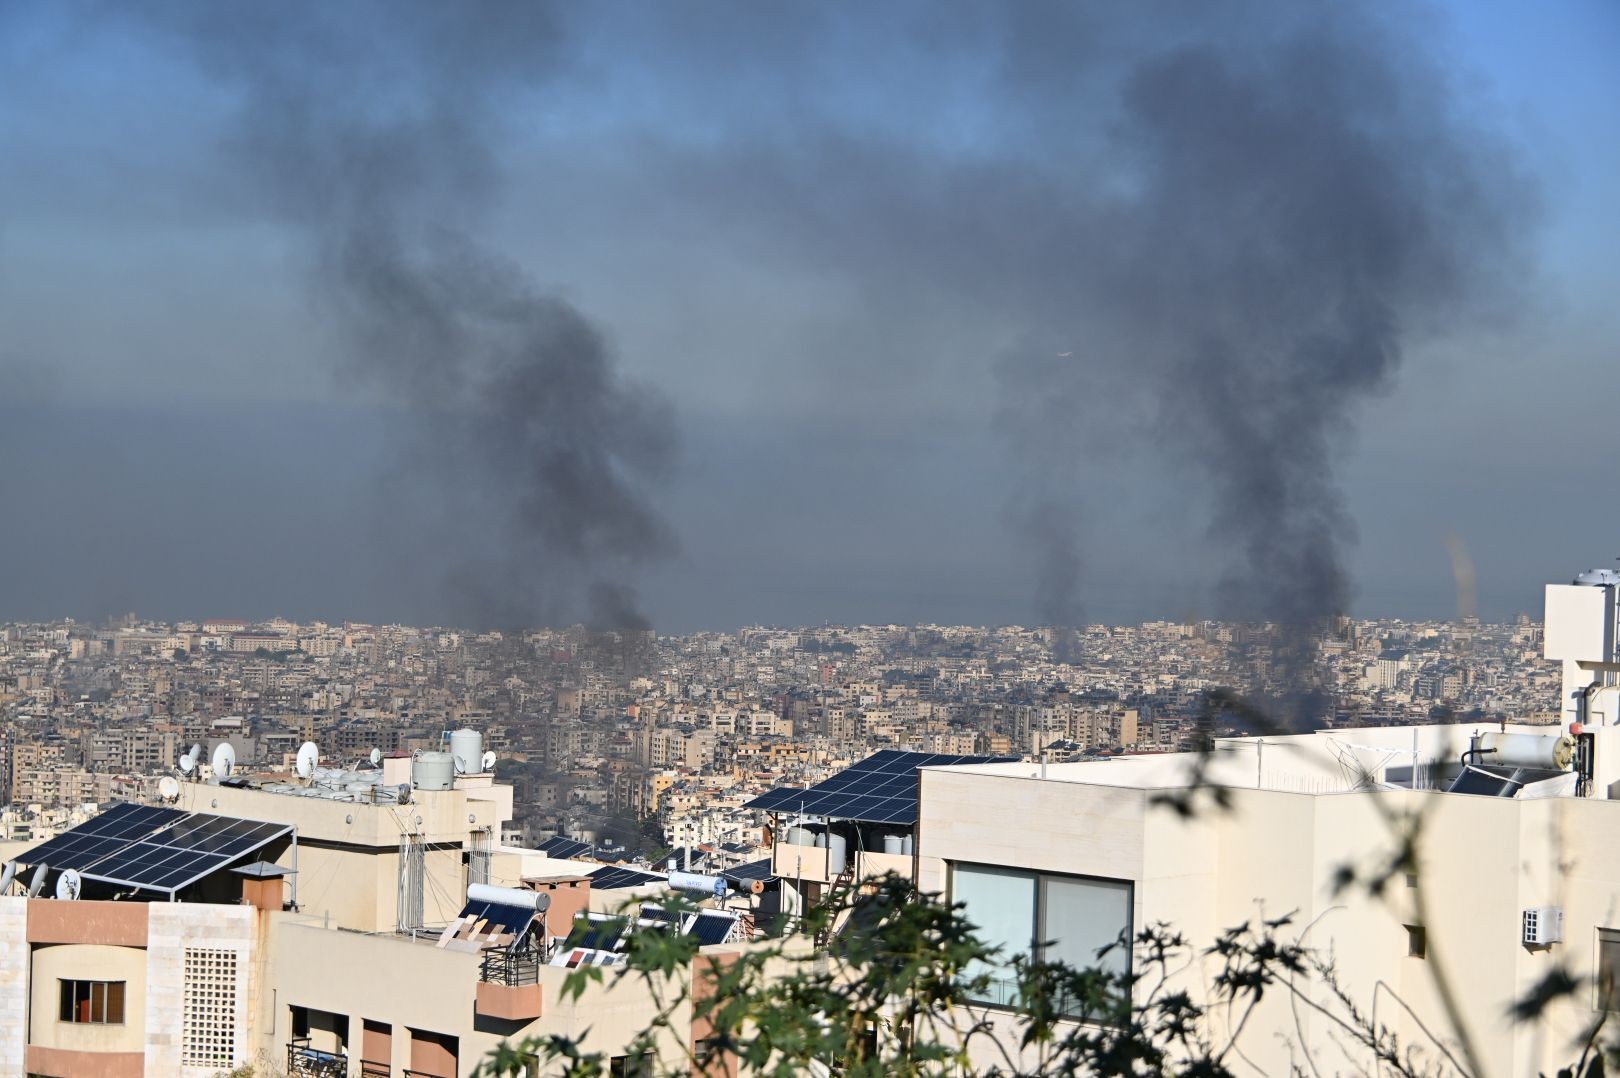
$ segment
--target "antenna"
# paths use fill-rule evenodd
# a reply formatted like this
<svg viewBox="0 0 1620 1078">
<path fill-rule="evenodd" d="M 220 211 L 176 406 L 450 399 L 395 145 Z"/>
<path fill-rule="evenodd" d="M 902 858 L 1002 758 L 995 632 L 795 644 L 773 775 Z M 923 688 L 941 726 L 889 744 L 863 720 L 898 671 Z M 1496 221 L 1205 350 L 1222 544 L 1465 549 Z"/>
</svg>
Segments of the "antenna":
<svg viewBox="0 0 1620 1078">
<path fill-rule="evenodd" d="M 189 776 L 195 772 L 197 764 L 197 757 L 188 753 L 180 756 L 177 762 L 177 765 L 182 774 Z"/>
<path fill-rule="evenodd" d="M 497 758 L 495 752 L 491 750 L 487 750 L 482 754 L 481 763 L 481 770 L 488 773 L 492 770 Z"/>
<path fill-rule="evenodd" d="M 228 742 L 218 745 L 213 754 L 211 762 L 215 779 L 219 780 L 229 777 L 235 764 L 235 751 Z"/>
<path fill-rule="evenodd" d="M 204 752 L 203 746 L 199 743 L 194 743 L 189 751 L 189 755 L 194 762 L 200 760 Z"/>
<path fill-rule="evenodd" d="M 178 799 L 180 792 L 180 783 L 172 776 L 164 776 L 158 782 L 158 793 L 164 801 L 172 803 Z"/>
<path fill-rule="evenodd" d="M 15 879 L 17 868 L 16 861 L 7 861 L 0 873 L 0 895 L 8 893 Z"/>
<path fill-rule="evenodd" d="M 48 871 L 48 864 L 41 863 L 34 870 L 28 890 L 28 897 L 33 898 L 37 897 L 44 888 Z"/>
<path fill-rule="evenodd" d="M 307 782 L 313 778 L 319 759 L 319 748 L 313 741 L 305 741 L 298 751 L 295 762 L 295 769 L 297 776 Z"/>
<path fill-rule="evenodd" d="M 80 896 L 82 885 L 81 877 L 78 871 L 70 868 L 66 870 L 59 876 L 55 890 L 55 897 L 60 900 L 77 900 Z"/>
<path fill-rule="evenodd" d="M 374 768 L 380 766 L 382 759 L 382 751 L 378 748 L 374 748 L 370 751 L 369 758 L 370 765 Z"/>
</svg>

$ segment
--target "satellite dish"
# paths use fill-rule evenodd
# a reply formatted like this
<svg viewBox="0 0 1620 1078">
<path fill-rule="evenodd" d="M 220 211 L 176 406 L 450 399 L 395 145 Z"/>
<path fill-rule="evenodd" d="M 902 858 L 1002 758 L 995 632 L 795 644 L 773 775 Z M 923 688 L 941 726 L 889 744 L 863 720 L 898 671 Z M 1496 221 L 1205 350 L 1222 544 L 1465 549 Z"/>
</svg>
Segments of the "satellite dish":
<svg viewBox="0 0 1620 1078">
<path fill-rule="evenodd" d="M 32 876 L 28 891 L 29 898 L 36 898 L 44 888 L 48 871 L 48 865 L 42 863 L 36 867 Z"/>
<path fill-rule="evenodd" d="M 196 757 L 190 754 L 184 754 L 179 757 L 178 762 L 178 767 L 181 772 L 186 775 L 192 775 L 196 768 Z"/>
<path fill-rule="evenodd" d="M 158 783 L 158 791 L 161 798 L 168 802 L 174 802 L 180 794 L 180 784 L 173 776 L 163 776 Z"/>
<path fill-rule="evenodd" d="M 495 752 L 487 750 L 482 754 L 481 763 L 482 772 L 489 772 L 492 770 L 497 758 Z"/>
<path fill-rule="evenodd" d="M 453 756 L 453 763 L 454 773 L 460 775 L 466 773 L 463 761 L 460 756 Z"/>
<path fill-rule="evenodd" d="M 373 748 L 369 755 L 369 761 L 372 767 L 376 767 L 380 765 L 382 760 L 382 755 L 381 750 L 377 748 Z"/>
<path fill-rule="evenodd" d="M 223 779 L 230 776 L 235 763 L 235 755 L 234 750 L 229 743 L 221 743 L 214 751 L 211 761 L 215 779 Z"/>
<path fill-rule="evenodd" d="M 401 783 L 397 789 L 397 802 L 402 805 L 410 804 L 412 789 L 410 783 Z"/>
<path fill-rule="evenodd" d="M 15 879 L 17 866 L 15 861 L 8 861 L 0 872 L 0 895 L 8 893 Z"/>
<path fill-rule="evenodd" d="M 189 755 L 194 762 L 200 760 L 204 752 L 203 746 L 199 743 L 194 743 L 189 751 Z"/>
<path fill-rule="evenodd" d="M 59 876 L 55 890 L 55 897 L 60 900 L 77 900 L 80 896 L 82 885 L 80 875 L 75 869 L 67 869 Z"/>
<path fill-rule="evenodd" d="M 305 780 L 311 779 L 319 761 L 319 748 L 313 741 L 304 741 L 297 753 L 295 763 L 295 770 L 298 777 Z"/>
</svg>

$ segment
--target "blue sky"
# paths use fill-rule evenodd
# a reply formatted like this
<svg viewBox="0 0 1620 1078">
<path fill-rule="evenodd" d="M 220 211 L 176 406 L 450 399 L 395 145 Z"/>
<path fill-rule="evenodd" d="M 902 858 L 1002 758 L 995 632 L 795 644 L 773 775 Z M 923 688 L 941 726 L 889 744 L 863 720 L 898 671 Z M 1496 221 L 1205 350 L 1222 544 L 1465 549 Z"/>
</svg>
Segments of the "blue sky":
<svg viewBox="0 0 1620 1078">
<path fill-rule="evenodd" d="M 676 628 L 838 620 L 1012 621 L 1039 618 L 1038 567 L 1008 506 L 1033 484 L 1070 502 L 1079 520 L 1080 610 L 1102 621 L 1222 613 L 1215 582 L 1232 571 L 1234 546 L 1209 532 L 1209 488 L 1174 451 L 1161 402 L 1141 404 L 1127 365 L 1096 373 L 1096 403 L 1064 417 L 1065 437 L 1033 452 L 1009 435 L 996 372 L 1008 350 L 1085 347 L 1089 323 L 1047 298 L 1049 243 L 1011 232 L 1043 197 L 1060 220 L 1069 205 L 1131 181 L 1115 150 L 1112 105 L 1125 66 L 1177 42 L 1222 41 L 1293 6 L 1239 4 L 1228 28 L 1197 5 L 1166 3 L 1126 25 L 1081 5 L 1028 6 L 1016 21 L 990 6 L 772 8 L 704 4 L 564 9 L 555 45 L 497 58 L 524 70 L 481 104 L 496 178 L 475 204 L 420 201 L 591 319 L 605 334 L 620 372 L 668 401 L 682 442 L 675 470 L 643 491 L 680 538 L 678 553 L 630 567 L 655 624 Z M 356 377 L 311 266 L 312 234 L 241 162 L 243 86 L 187 45 L 188 5 L 161 5 L 150 22 L 86 5 L 0 5 L 0 358 L 0 502 L 18 508 L 0 534 L 0 618 L 110 612 L 456 619 L 430 526 L 406 538 L 387 511 L 400 435 L 423 419 L 375 378 Z M 1607 395 L 1620 321 L 1609 295 L 1616 277 L 1620 13 L 1598 0 L 1370 6 L 1376 20 L 1445 76 L 1459 129 L 1485 131 L 1533 181 L 1514 287 L 1409 347 L 1392 385 L 1348 403 L 1331 473 L 1344 491 L 1353 610 L 1370 615 L 1445 616 L 1456 608 L 1442 536 L 1461 536 L 1479 567 L 1482 614 L 1536 613 L 1540 585 L 1620 555 L 1620 511 L 1601 497 L 1618 441 Z M 293 44 L 285 62 L 322 92 L 380 114 L 456 83 L 458 67 L 415 68 L 417 43 L 379 23 L 379 47 L 357 66 L 324 67 Z"/>
</svg>

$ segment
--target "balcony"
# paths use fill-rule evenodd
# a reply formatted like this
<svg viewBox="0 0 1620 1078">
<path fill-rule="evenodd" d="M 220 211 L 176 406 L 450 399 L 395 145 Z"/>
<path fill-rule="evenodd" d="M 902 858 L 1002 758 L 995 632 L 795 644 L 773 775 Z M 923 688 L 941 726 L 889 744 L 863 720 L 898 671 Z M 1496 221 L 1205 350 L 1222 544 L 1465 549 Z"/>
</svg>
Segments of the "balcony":
<svg viewBox="0 0 1620 1078">
<path fill-rule="evenodd" d="M 531 1021 L 542 1014 L 542 991 L 539 982 L 540 956 L 530 953 L 491 949 L 483 953 L 476 993 L 475 1010 L 478 1015 L 510 1021 Z"/>
<path fill-rule="evenodd" d="M 338 1054 L 311 1048 L 309 1038 L 296 1038 L 288 1046 L 287 1075 L 291 1078 L 348 1078 L 348 1059 Z"/>
</svg>

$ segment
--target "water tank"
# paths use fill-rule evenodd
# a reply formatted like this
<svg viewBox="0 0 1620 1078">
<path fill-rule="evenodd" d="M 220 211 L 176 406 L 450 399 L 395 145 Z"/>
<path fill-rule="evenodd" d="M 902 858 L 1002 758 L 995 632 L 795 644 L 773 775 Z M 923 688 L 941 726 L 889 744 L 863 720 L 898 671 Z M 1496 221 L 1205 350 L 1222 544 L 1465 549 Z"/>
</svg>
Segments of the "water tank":
<svg viewBox="0 0 1620 1078">
<path fill-rule="evenodd" d="M 456 774 L 476 774 L 482 771 L 483 738 L 479 731 L 463 728 L 452 732 L 450 736 L 450 748 Z"/>
<path fill-rule="evenodd" d="M 885 855 L 900 856 L 902 853 L 902 836 L 897 834 L 888 834 L 883 836 L 883 851 Z"/>
<path fill-rule="evenodd" d="M 909 833 L 902 836 L 902 847 L 901 852 L 903 856 L 912 856 L 914 851 L 913 841 L 913 836 Z"/>
<path fill-rule="evenodd" d="M 794 826 L 786 829 L 784 840 L 786 844 L 802 846 L 815 846 L 815 837 L 813 832 L 803 827 Z"/>
<path fill-rule="evenodd" d="M 842 873 L 846 865 L 847 849 L 846 839 L 840 834 L 829 832 L 826 839 L 826 844 L 829 851 L 828 858 L 828 870 L 830 875 L 836 876 Z"/>
<path fill-rule="evenodd" d="M 412 760 L 412 785 L 415 790 L 449 790 L 453 787 L 454 771 L 454 759 L 452 754 L 444 752 L 422 752 Z"/>
<path fill-rule="evenodd" d="M 827 848 L 828 844 L 828 836 L 826 832 L 820 832 L 815 834 L 814 845 L 819 848 Z"/>
</svg>

